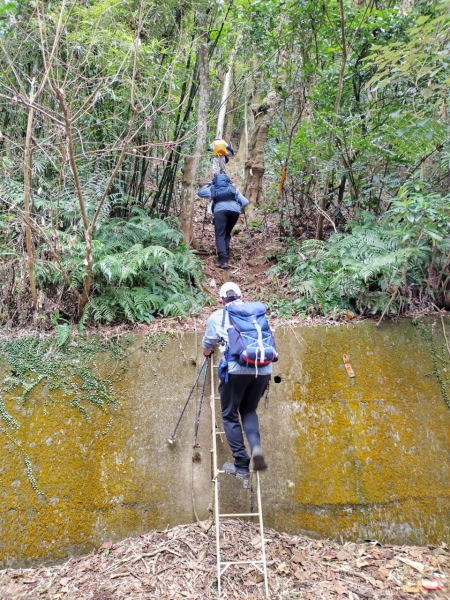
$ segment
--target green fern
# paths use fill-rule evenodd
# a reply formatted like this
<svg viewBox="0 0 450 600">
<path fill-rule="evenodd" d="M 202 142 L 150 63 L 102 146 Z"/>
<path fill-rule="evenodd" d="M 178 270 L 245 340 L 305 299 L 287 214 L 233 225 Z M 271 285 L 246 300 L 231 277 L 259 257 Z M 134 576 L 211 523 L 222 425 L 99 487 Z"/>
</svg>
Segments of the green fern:
<svg viewBox="0 0 450 600">
<path fill-rule="evenodd" d="M 388 214 L 377 223 L 374 217 L 363 214 L 359 223 L 351 223 L 351 233 L 342 233 L 333 235 L 328 242 L 309 240 L 302 243 L 279 259 L 278 263 L 269 270 L 269 275 L 287 278 L 290 291 L 297 296 L 297 310 L 313 310 L 322 312 L 337 311 L 348 308 L 362 312 L 367 311 L 371 313 L 382 312 L 390 300 L 393 287 L 405 284 L 404 279 L 406 273 L 408 285 L 414 284 L 421 287 L 432 252 L 430 245 L 420 239 L 414 244 L 403 242 L 404 234 Z M 391 312 L 398 310 L 400 299 L 396 299 L 388 306 Z M 405 297 L 404 302 L 408 303 L 409 299 Z"/>
</svg>

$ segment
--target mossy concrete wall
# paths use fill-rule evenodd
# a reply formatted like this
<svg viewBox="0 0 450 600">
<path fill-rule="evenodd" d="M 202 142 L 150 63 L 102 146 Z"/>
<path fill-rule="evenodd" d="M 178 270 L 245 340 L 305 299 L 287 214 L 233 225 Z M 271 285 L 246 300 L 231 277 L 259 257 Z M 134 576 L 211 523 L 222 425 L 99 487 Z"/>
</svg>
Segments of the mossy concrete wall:
<svg viewBox="0 0 450 600">
<path fill-rule="evenodd" d="M 282 381 L 271 386 L 269 407 L 262 402 L 259 412 L 264 447 L 270 466 L 261 478 L 265 525 L 290 532 L 345 539 L 377 539 L 384 542 L 422 544 L 450 541 L 450 409 L 444 401 L 448 380 L 441 319 L 427 322 L 433 333 L 428 343 L 419 329 L 406 320 L 377 327 L 372 323 L 333 327 L 278 329 L 276 335 L 281 359 L 273 371 Z M 197 450 L 192 447 L 199 395 L 195 392 L 181 423 L 176 443 L 170 446 L 167 442 L 196 376 L 194 334 L 181 337 L 169 336 L 154 349 L 137 338 L 127 349 L 126 369 L 116 378 L 111 391 L 117 402 L 105 411 L 86 405 L 90 421 L 83 417 L 79 410 L 63 400 L 48 402 L 49 390 L 44 381 L 33 389 L 24 403 L 12 396 L 3 398 L 5 409 L 21 426 L 13 431 L 0 419 L 0 566 L 19 566 L 88 552 L 109 539 L 117 540 L 153 529 L 194 521 L 196 512 L 200 519 L 208 518 L 211 501 L 211 422 L 209 379 L 201 417 Z M 222 476 L 221 495 L 223 511 L 248 511 L 254 495 L 230 476 Z M 231 457 L 225 440 L 219 443 L 219 463 Z M 348 354 L 356 377 L 350 379 L 344 366 L 343 354 Z M 2 380 L 11 368 L 5 359 L 0 364 Z M 105 368 L 107 357 L 99 355 L 97 369 Z M 32 477 L 42 494 L 32 488 Z M 438 375 L 429 375 L 437 364 Z"/>
</svg>

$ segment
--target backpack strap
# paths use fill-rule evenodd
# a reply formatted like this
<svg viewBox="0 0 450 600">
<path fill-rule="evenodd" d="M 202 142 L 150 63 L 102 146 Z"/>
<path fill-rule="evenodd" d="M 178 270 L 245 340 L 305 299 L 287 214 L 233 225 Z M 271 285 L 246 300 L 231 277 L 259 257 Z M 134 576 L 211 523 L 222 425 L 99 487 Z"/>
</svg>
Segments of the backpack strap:
<svg viewBox="0 0 450 600">
<path fill-rule="evenodd" d="M 223 326 L 224 328 L 226 314 L 227 308 L 226 304 L 223 309 L 222 328 Z"/>
<path fill-rule="evenodd" d="M 223 348 L 222 352 L 226 362 L 227 361 L 228 363 L 229 357 L 229 345 L 223 337 L 221 337 L 220 342 L 221 347 L 223 347 Z M 223 309 L 222 328 L 224 328 L 227 309 L 227 308 L 226 304 Z M 228 371 L 227 371 L 225 383 L 228 383 Z"/>
</svg>

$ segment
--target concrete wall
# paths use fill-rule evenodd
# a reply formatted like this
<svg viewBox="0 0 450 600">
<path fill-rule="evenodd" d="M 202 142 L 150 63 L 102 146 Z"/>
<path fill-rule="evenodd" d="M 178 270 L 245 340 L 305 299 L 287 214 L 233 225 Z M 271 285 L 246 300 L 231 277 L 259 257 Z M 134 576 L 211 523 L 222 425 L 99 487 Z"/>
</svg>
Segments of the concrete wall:
<svg viewBox="0 0 450 600">
<path fill-rule="evenodd" d="M 409 320 L 377 327 L 371 323 L 326 328 L 322 327 L 277 330 L 276 335 L 281 359 L 273 371 L 282 381 L 271 386 L 269 408 L 259 407 L 262 438 L 270 469 L 261 476 L 265 524 L 283 531 L 347 539 L 377 539 L 384 542 L 422 544 L 450 541 L 450 410 L 442 396 L 442 389 L 436 376 L 427 376 L 433 369 L 433 355 L 423 336 Z M 5 408 L 21 426 L 13 432 L 0 420 L 0 565 L 25 565 L 88 552 L 109 538 L 114 540 L 195 520 L 194 505 L 200 519 L 208 518 L 211 501 L 211 421 L 209 380 L 201 418 L 197 450 L 192 447 L 198 397 L 195 393 L 184 415 L 175 445 L 166 443 L 196 376 L 194 334 L 179 338 L 170 336 L 156 348 L 149 348 L 139 338 L 128 348 L 127 368 L 112 387 L 117 403 L 102 411 L 86 405 L 90 420 L 83 419 L 79 411 L 64 400 L 48 403 L 49 390 L 44 382 L 34 390 L 25 404 L 3 394 Z M 222 476 L 221 494 L 223 511 L 248 511 L 254 497 L 232 476 Z M 441 320 L 430 322 L 437 347 L 444 345 Z M 43 495 L 32 489 L 23 452 L 29 457 L 33 475 Z M 437 361 L 445 389 L 448 368 L 444 354 Z M 219 464 L 231 457 L 225 439 L 219 445 Z M 342 354 L 347 353 L 356 376 L 350 380 L 343 364 Z M 0 380 L 8 373 L 6 360 L 0 366 Z"/>
</svg>

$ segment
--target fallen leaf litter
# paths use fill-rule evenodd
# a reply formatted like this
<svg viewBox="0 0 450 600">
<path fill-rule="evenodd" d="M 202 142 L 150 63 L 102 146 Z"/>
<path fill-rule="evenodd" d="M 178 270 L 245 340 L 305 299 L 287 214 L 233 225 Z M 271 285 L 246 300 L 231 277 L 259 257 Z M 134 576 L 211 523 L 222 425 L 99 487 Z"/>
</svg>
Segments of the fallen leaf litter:
<svg viewBox="0 0 450 600">
<path fill-rule="evenodd" d="M 109 540 L 89 556 L 72 559 L 61 565 L 31 569 L 7 569 L 0 572 L 0 600 L 38 599 L 65 600 L 114 600 L 118 599 L 147 600 L 203 600 L 217 597 L 215 530 L 210 521 L 199 524 L 182 525 L 166 531 L 156 531 L 113 544 Z M 265 528 L 265 537 L 269 587 L 271 599 L 294 598 L 309 600 L 405 600 L 409 598 L 450 599 L 450 552 L 445 545 L 424 547 L 382 545 L 377 542 L 347 543 L 341 544 L 328 540 L 314 540 L 301 535 L 293 536 Z M 222 560 L 260 559 L 261 542 L 257 524 L 227 519 L 221 523 L 221 538 Z M 250 564 L 231 568 L 222 576 L 222 599 L 265 599 L 263 575 Z"/>
</svg>

